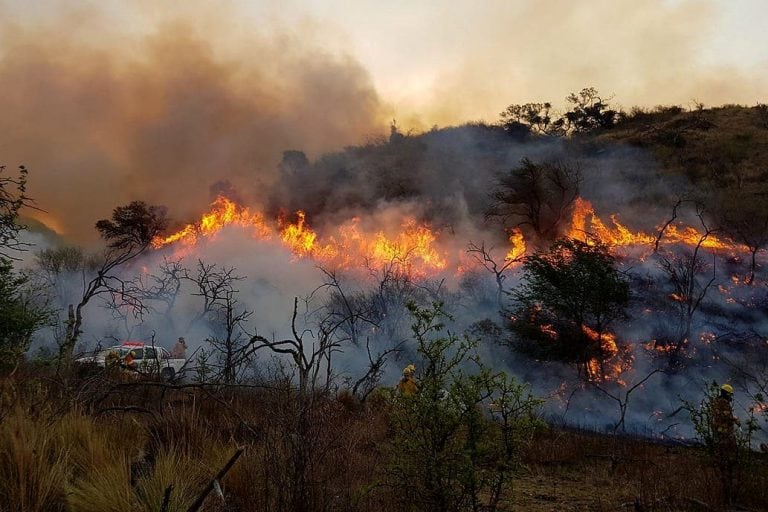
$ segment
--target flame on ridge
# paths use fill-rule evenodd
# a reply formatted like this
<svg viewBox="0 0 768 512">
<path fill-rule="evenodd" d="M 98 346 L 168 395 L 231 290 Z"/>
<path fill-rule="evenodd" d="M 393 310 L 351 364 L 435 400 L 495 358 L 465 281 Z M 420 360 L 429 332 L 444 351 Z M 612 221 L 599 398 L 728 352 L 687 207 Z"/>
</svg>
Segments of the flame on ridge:
<svg viewBox="0 0 768 512">
<path fill-rule="evenodd" d="M 262 213 L 241 206 L 220 195 L 211 205 L 208 213 L 204 214 L 198 222 L 188 224 L 173 234 L 155 239 L 152 246 L 159 248 L 177 243 L 183 246 L 194 246 L 200 239 L 213 238 L 226 226 L 235 226 L 250 230 L 253 237 L 262 240 L 278 240 L 298 258 L 310 258 L 335 266 L 349 266 L 357 260 L 375 266 L 390 264 L 406 265 L 418 275 L 447 268 L 447 260 L 436 246 L 437 237 L 428 226 L 419 224 L 415 219 L 406 218 L 403 222 L 400 230 L 395 236 L 387 236 L 383 230 L 373 233 L 361 233 L 358 219 L 354 218 L 340 226 L 335 234 L 323 239 L 308 226 L 305 211 L 296 211 L 296 222 L 290 222 L 284 218 L 278 219 L 276 223 L 270 223 Z"/>
<path fill-rule="evenodd" d="M 222 196 L 218 196 L 211 204 L 209 212 L 203 215 L 199 222 L 187 224 L 178 231 L 166 237 L 158 237 L 153 242 L 153 246 L 157 248 L 177 242 L 187 245 L 194 245 L 200 237 L 214 237 L 224 226 L 234 225 L 253 230 L 253 236 L 262 239 L 267 239 L 271 237 L 272 231 L 268 225 L 264 216 L 259 212 L 252 212 L 248 207 L 240 207 L 232 201 Z"/>
<path fill-rule="evenodd" d="M 603 222 L 597 215 L 592 205 L 588 200 L 581 198 L 575 200 L 570 231 L 569 229 L 567 237 L 583 240 L 589 242 L 592 238 L 611 247 L 624 247 L 634 245 L 648 245 L 655 244 L 658 235 L 641 232 L 634 232 L 619 222 L 617 214 L 610 215 L 610 225 Z M 738 244 L 728 242 L 711 234 L 705 237 L 705 233 L 699 231 L 691 226 L 679 226 L 671 223 L 664 231 L 662 241 L 666 243 L 696 245 L 701 241 L 701 247 L 716 250 L 746 250 L 746 248 Z M 656 230 L 657 234 L 661 230 L 662 226 L 658 226 Z"/>
<path fill-rule="evenodd" d="M 427 275 L 445 269 L 448 264 L 445 252 L 438 249 L 438 234 L 412 218 L 405 218 L 396 234 L 386 234 L 383 230 L 362 233 L 358 219 L 354 218 L 344 223 L 328 236 L 321 237 L 309 227 L 305 212 L 297 211 L 295 223 L 284 218 L 270 222 L 262 212 L 241 206 L 221 195 L 212 202 L 208 212 L 202 215 L 199 221 L 188 224 L 168 236 L 156 238 L 153 242 L 155 249 L 174 244 L 191 247 L 204 238 L 213 238 L 226 226 L 236 226 L 246 230 L 256 239 L 278 241 L 290 249 L 296 258 L 310 258 L 336 266 L 350 266 L 363 262 L 377 266 L 395 263 L 405 265 L 418 274 Z M 632 231 L 620 222 L 616 214 L 611 215 L 609 223 L 600 219 L 589 201 L 579 197 L 575 202 L 567 236 L 587 241 L 596 240 L 614 248 L 632 246 L 650 246 L 656 242 L 656 234 Z M 666 227 L 662 242 L 696 245 L 704 235 L 693 227 L 671 224 Z M 528 249 L 524 235 L 519 228 L 512 228 L 508 236 L 509 244 L 504 260 L 517 263 L 524 257 Z M 744 250 L 740 245 L 709 235 L 702 242 L 702 247 L 715 250 Z"/>
</svg>

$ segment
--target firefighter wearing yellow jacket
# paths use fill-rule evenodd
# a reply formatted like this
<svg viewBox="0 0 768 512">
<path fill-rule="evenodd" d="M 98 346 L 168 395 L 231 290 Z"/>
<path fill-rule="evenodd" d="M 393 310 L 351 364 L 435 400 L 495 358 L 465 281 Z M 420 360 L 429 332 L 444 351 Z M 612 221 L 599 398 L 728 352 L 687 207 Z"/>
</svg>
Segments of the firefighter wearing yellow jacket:
<svg viewBox="0 0 768 512">
<path fill-rule="evenodd" d="M 734 487 L 734 478 L 739 456 L 739 448 L 736 429 L 739 423 L 734 414 L 732 404 L 734 389 L 730 384 L 723 384 L 720 389 L 719 395 L 710 402 L 710 415 L 712 439 L 712 447 L 714 462 L 720 474 L 723 496 L 725 503 L 730 504 L 732 500 L 732 494 Z"/>
<path fill-rule="evenodd" d="M 736 429 L 738 421 L 733 412 L 732 403 L 734 390 L 732 386 L 728 384 L 721 385 L 719 396 L 714 399 L 711 406 L 712 430 L 713 440 L 716 448 L 723 449 L 728 451 L 737 449 L 736 434 Z"/>
<path fill-rule="evenodd" d="M 416 383 L 414 376 L 416 369 L 415 365 L 410 364 L 404 368 L 402 377 L 397 386 L 397 389 L 400 395 L 405 397 L 412 396 L 418 391 L 418 386 Z"/>
</svg>

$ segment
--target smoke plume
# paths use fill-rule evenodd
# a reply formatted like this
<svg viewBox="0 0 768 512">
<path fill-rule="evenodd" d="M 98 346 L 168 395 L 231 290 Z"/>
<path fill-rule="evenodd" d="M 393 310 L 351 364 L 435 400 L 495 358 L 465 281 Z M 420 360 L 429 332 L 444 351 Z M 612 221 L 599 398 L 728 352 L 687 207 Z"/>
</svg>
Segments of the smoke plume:
<svg viewBox="0 0 768 512">
<path fill-rule="evenodd" d="M 0 156 L 7 165 L 25 164 L 31 171 L 29 187 L 39 206 L 50 213 L 41 217 L 55 229 L 82 241 L 92 235 L 94 219 L 106 217 L 114 206 L 135 199 L 167 205 L 180 219 L 195 213 L 209 201 L 209 186 L 222 179 L 232 180 L 249 199 L 257 200 L 272 180 L 283 149 L 296 147 L 313 154 L 362 140 L 382 128 L 383 106 L 364 69 L 348 55 L 327 52 L 314 38 L 310 27 L 289 27 L 279 30 L 237 30 L 237 13 L 232 10 L 189 12 L 184 16 L 152 14 L 140 31 L 106 32 L 117 16 L 92 7 L 73 10 L 61 7 L 43 20 L 17 20 L 0 10 L 0 89 L 4 90 L 0 98 Z"/>
</svg>

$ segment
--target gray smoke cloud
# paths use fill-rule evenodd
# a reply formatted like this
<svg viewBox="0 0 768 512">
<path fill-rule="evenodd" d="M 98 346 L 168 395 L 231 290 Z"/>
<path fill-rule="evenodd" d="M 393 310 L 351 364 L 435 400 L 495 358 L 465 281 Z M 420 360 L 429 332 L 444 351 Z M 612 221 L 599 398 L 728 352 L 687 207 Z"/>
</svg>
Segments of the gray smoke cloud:
<svg viewBox="0 0 768 512">
<path fill-rule="evenodd" d="M 322 151 L 358 142 L 382 130 L 384 107 L 363 67 L 347 55 L 329 52 L 302 26 L 265 30 L 236 31 L 237 11 L 190 8 L 182 15 L 160 9 L 140 31 L 110 32 L 108 28 L 115 20 L 95 6 L 75 8 L 55 6 L 48 17 L 31 21 L 14 19 L 10 8 L 0 6 L 0 107 L 0 156 L 7 165 L 25 164 L 31 171 L 29 186 L 38 204 L 49 213 L 37 215 L 59 232 L 80 241 L 93 240 L 93 222 L 108 215 L 113 207 L 134 199 L 170 206 L 175 216 L 182 219 L 198 212 L 210 200 L 209 187 L 223 178 L 237 184 L 241 194 L 252 201 L 263 200 L 264 189 L 275 179 L 275 169 L 284 148 L 299 147 L 314 156 Z"/>
</svg>

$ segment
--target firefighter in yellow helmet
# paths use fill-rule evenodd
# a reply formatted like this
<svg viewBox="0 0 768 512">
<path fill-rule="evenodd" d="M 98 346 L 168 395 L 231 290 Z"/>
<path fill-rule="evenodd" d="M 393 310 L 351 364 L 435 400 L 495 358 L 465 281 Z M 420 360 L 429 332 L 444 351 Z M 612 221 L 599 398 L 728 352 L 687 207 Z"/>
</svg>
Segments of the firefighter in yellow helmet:
<svg viewBox="0 0 768 512">
<path fill-rule="evenodd" d="M 712 418 L 712 433 L 716 444 L 720 444 L 725 443 L 730 444 L 732 441 L 735 449 L 735 429 L 738 422 L 733 412 L 732 403 L 734 390 L 731 385 L 726 383 L 721 386 L 719 396 L 712 401 L 712 408 L 711 412 Z"/>
<path fill-rule="evenodd" d="M 720 386 L 719 395 L 710 402 L 710 411 L 712 442 L 712 450 L 715 464 L 719 471 L 723 487 L 724 502 L 730 505 L 734 478 L 734 471 L 737 464 L 739 448 L 736 435 L 736 428 L 739 423 L 733 412 L 732 402 L 734 393 L 733 387 L 727 383 Z"/>
<path fill-rule="evenodd" d="M 400 395 L 405 397 L 412 396 L 418 391 L 418 387 L 415 381 L 414 375 L 416 371 L 416 368 L 414 364 L 410 364 L 403 369 L 403 375 L 397 386 L 397 389 Z"/>
<path fill-rule="evenodd" d="M 120 362 L 120 357 L 119 353 L 115 350 L 110 350 L 105 357 L 105 367 L 109 368 L 113 368 L 118 366 Z"/>
</svg>

